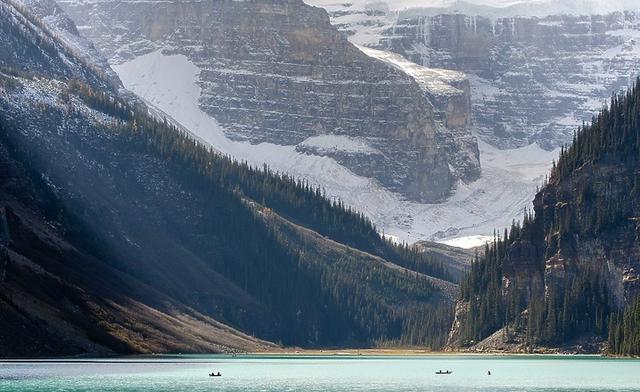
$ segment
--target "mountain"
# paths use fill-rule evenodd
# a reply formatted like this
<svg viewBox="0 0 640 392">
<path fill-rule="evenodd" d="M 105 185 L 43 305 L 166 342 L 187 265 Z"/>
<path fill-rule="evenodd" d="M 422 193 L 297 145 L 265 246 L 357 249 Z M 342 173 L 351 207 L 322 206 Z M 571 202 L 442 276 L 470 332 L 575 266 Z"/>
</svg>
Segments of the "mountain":
<svg viewBox="0 0 640 392">
<path fill-rule="evenodd" d="M 421 232 L 424 239 L 464 243 L 479 235 L 490 236 L 494 229 L 508 227 L 513 219 L 520 219 L 524 208 L 528 207 L 562 145 L 571 141 L 573 130 L 596 115 L 612 94 L 632 84 L 639 66 L 638 41 L 640 3 L 633 1 L 591 1 L 587 0 L 539 1 L 502 0 L 436 1 L 364 1 L 306 0 L 309 4 L 325 8 L 330 15 L 332 24 L 345 33 L 352 43 L 374 49 L 394 52 L 419 65 L 454 70 L 467 75 L 471 90 L 471 132 L 478 137 L 482 175 L 476 182 L 459 186 L 447 202 L 431 207 L 429 212 L 416 208 L 412 215 L 430 222 L 434 231 L 412 225 L 379 224 L 389 231 Z M 506 171 L 493 163 L 511 161 Z M 465 215 L 466 220 L 441 218 Z M 402 213 L 393 222 L 406 222 Z"/>
<path fill-rule="evenodd" d="M 383 238 L 368 219 L 337 201 L 326 200 L 320 189 L 263 167 L 259 169 L 223 156 L 186 132 L 178 123 L 126 92 L 96 52 L 77 50 L 87 44 L 68 23 L 65 35 L 59 31 L 60 10 L 43 0 L 40 7 L 25 7 L 24 3 L 10 0 L 0 3 L 0 274 L 0 356 L 19 356 L 123 353 L 256 351 L 277 347 L 273 342 L 299 346 L 368 345 L 385 342 L 439 346 L 450 323 L 457 285 L 441 263 Z M 52 10 L 58 18 L 45 16 Z"/>
<path fill-rule="evenodd" d="M 329 22 L 324 10 L 304 5 L 303 1 L 175 1 L 171 2 L 111 1 L 68 1 L 58 2 L 77 23 L 81 34 L 89 38 L 112 65 L 126 87 L 219 151 L 258 166 L 266 163 L 274 170 L 304 179 L 326 191 L 327 197 L 340 200 L 368 216 L 386 234 L 401 241 L 449 238 L 460 228 L 442 216 L 441 202 L 450 202 L 462 211 L 481 192 L 475 182 L 482 173 L 477 140 L 470 132 L 471 90 L 467 77 L 460 72 L 421 67 L 418 71 L 387 61 L 350 43 Z M 468 187 L 472 189 L 466 201 L 452 200 L 451 194 Z M 486 216 L 480 216 L 478 222 L 486 222 Z"/>
<path fill-rule="evenodd" d="M 326 7 L 332 16 L 332 23 L 348 34 L 352 42 L 378 49 L 393 51 L 418 64 L 460 71 L 469 75 L 471 84 L 473 130 L 485 141 L 502 149 L 520 147 L 536 143 L 549 151 L 570 141 L 574 129 L 597 113 L 611 94 L 632 85 L 638 65 L 638 43 L 640 6 L 636 2 L 564 1 L 452 1 L 423 5 L 418 2 L 354 2 L 346 5 L 330 0 L 308 1 Z"/>
<path fill-rule="evenodd" d="M 430 86 L 421 84 L 401 68 L 394 67 L 370 57 L 349 42 L 330 24 L 326 11 L 305 5 L 301 0 L 241 1 L 175 1 L 158 3 L 121 0 L 92 2 L 60 1 L 61 5 L 82 28 L 82 33 L 94 42 L 104 55 L 109 58 L 127 85 L 131 85 L 126 64 L 158 51 L 163 55 L 183 55 L 197 70 L 197 103 L 210 123 L 217 122 L 223 134 L 213 135 L 205 128 L 191 130 L 224 152 L 232 152 L 223 145 L 228 141 L 254 145 L 267 144 L 286 147 L 302 155 L 328 157 L 357 176 L 374 179 L 385 187 L 411 200 L 426 202 L 441 201 L 449 195 L 457 179 L 472 181 L 480 175 L 476 141 L 470 136 L 465 119 L 445 122 L 435 117 Z M 458 74 L 449 84 L 443 80 L 440 84 L 467 99 L 449 102 L 462 112 L 468 111 L 469 88 L 466 79 Z M 439 136 L 448 133 L 449 122 L 463 137 Z M 185 115 L 174 108 L 168 108 L 167 112 L 174 117 Z M 152 102 L 160 98 L 156 95 L 141 93 L 143 97 Z M 449 149 L 455 153 L 449 158 Z"/>
<path fill-rule="evenodd" d="M 434 242 L 424 241 L 417 241 L 414 245 L 418 252 L 426 255 L 431 258 L 440 262 L 449 272 L 452 276 L 462 281 L 469 271 L 471 263 L 474 259 L 477 248 L 467 249 Z"/>
<path fill-rule="evenodd" d="M 503 149 L 523 146 L 534 143 L 550 150 L 570 141 L 573 129 L 596 114 L 611 93 L 627 87 L 633 82 L 635 71 L 639 67 L 637 35 L 640 30 L 640 13 L 617 13 L 602 15 L 579 16 L 558 14 L 542 18 L 493 18 L 478 16 L 452 15 L 424 16 L 407 12 L 398 19 L 389 36 L 382 38 L 381 45 L 421 64 L 459 70 L 472 75 L 475 130 L 484 140 Z"/>
<path fill-rule="evenodd" d="M 640 213 L 640 125 L 640 79 L 632 89 L 612 98 L 610 106 L 578 131 L 571 146 L 563 150 L 552 170 L 548 182 L 536 195 L 532 213 L 526 213 L 522 224 L 514 224 L 511 230 L 486 247 L 484 255 L 473 263 L 469 277 L 462 283 L 462 297 L 457 307 L 456 317 L 449 344 L 456 347 L 469 347 L 473 350 L 541 350 L 546 349 L 591 352 L 606 351 L 608 338 L 610 353 L 637 354 L 638 324 L 632 324 L 637 317 L 637 299 L 640 292 L 640 254 L 638 217 Z"/>
</svg>

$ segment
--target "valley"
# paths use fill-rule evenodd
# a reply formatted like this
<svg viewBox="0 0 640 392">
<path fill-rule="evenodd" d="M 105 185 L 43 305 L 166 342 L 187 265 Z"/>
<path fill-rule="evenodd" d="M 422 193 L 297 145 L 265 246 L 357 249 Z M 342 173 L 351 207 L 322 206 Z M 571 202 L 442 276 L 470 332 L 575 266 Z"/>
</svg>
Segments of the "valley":
<svg viewBox="0 0 640 392">
<path fill-rule="evenodd" d="M 275 170 L 288 173 L 324 188 L 330 198 L 343 201 L 369 216 L 377 226 L 384 230 L 385 234 L 410 243 L 424 239 L 444 241 L 454 238 L 461 238 L 455 243 L 470 247 L 482 244 L 484 237 L 473 237 L 479 234 L 489 237 L 495 228 L 508 226 L 515 217 L 520 218 L 536 189 L 542 182 L 559 150 L 547 152 L 535 146 L 505 151 L 499 150 L 486 143 L 479 142 L 480 156 L 483 176 L 471 184 L 458 183 L 455 194 L 444 203 L 422 204 L 406 200 L 400 195 L 386 189 L 374 180 L 355 174 L 331 158 L 299 152 L 297 146 L 285 146 L 268 143 L 252 144 L 245 142 L 234 142 L 226 137 L 218 124 L 212 121 L 198 106 L 197 68 L 181 55 L 167 56 L 157 51 L 113 67 L 126 87 L 169 115 L 218 150 L 259 167 L 265 163 Z M 346 138 L 334 137 L 314 137 L 311 141 L 322 142 L 330 148 L 361 149 L 365 147 Z M 308 139 L 302 144 L 311 143 Z"/>
<path fill-rule="evenodd" d="M 593 1 L 501 1 L 439 1 L 421 8 L 411 0 L 398 2 L 270 0 L 1 0 L 0 13 L 0 357 L 25 358 L 67 355 L 320 352 L 344 348 L 406 352 L 593 353 L 627 356 L 640 354 L 640 228 L 640 149 L 639 9 L 630 3 Z"/>
</svg>

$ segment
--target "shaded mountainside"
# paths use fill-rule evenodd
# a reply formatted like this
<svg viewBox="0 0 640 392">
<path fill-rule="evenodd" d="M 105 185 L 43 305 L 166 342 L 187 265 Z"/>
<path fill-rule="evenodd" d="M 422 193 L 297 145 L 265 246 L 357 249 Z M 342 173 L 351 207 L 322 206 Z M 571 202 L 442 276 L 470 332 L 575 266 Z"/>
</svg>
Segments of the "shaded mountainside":
<svg viewBox="0 0 640 392">
<path fill-rule="evenodd" d="M 165 121 L 152 118 L 145 107 L 122 99 L 107 74 L 88 58 L 79 57 L 36 16 L 10 1 L 0 4 L 0 198 L 0 356 L 20 356 L 123 352 L 210 352 L 265 349 L 278 342 L 289 345 L 366 345 L 390 341 L 438 347 L 451 319 L 452 279 L 440 262 L 382 239 L 368 220 L 337 202 L 326 201 L 321 192 L 293 179 L 233 162 L 208 150 Z"/>
<path fill-rule="evenodd" d="M 466 249 L 450 246 L 445 244 L 427 241 L 420 241 L 414 244 L 414 245 L 417 250 L 428 257 L 441 262 L 454 277 L 460 280 L 464 278 L 469 270 L 473 259 L 477 249 Z"/>
<path fill-rule="evenodd" d="M 572 351 L 601 351 L 611 331 L 611 352 L 630 353 L 637 349 L 637 328 L 633 331 L 631 319 L 635 317 L 632 310 L 619 314 L 639 296 L 640 246 L 638 222 L 640 214 L 640 88 L 637 83 L 630 91 L 613 98 L 610 105 L 588 125 L 579 130 L 571 146 L 563 151 L 546 184 L 536 196 L 533 213 L 527 213 L 522 224 L 514 225 L 509 232 L 486 248 L 485 255 L 473 264 L 468 279 L 462 284 L 462 299 L 458 306 L 454 328 L 450 337 L 451 346 L 472 346 L 491 335 L 490 344 L 484 342 L 473 347 L 480 349 L 529 350 L 538 347 L 566 348 Z"/>
</svg>

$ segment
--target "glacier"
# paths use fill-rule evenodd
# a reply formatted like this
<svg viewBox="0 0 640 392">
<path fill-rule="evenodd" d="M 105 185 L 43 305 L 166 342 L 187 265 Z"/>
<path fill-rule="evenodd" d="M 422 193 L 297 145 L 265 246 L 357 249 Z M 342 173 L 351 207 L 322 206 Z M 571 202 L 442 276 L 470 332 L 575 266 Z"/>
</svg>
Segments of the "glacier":
<svg viewBox="0 0 640 392">
<path fill-rule="evenodd" d="M 509 226 L 513 219 L 522 215 L 551 165 L 552 160 L 558 155 L 558 150 L 547 151 L 534 144 L 517 149 L 501 150 L 479 140 L 481 164 L 483 169 L 481 178 L 469 184 L 459 181 L 453 195 L 446 202 L 435 204 L 424 204 L 408 201 L 399 194 L 386 189 L 373 179 L 358 176 L 331 158 L 305 153 L 305 147 L 352 150 L 362 153 L 362 149 L 371 148 L 352 138 L 329 136 L 312 137 L 295 146 L 285 146 L 268 143 L 253 144 L 229 140 L 215 120 L 200 109 L 199 103 L 201 89 L 198 84 L 200 69 L 185 56 L 157 50 L 127 61 L 114 63 L 112 67 L 121 79 L 125 87 L 138 95 L 219 151 L 259 167 L 266 164 L 274 170 L 294 175 L 324 189 L 328 197 L 340 200 L 369 216 L 384 235 L 409 243 L 426 239 L 464 247 L 476 246 L 490 238 L 494 230 Z"/>
</svg>

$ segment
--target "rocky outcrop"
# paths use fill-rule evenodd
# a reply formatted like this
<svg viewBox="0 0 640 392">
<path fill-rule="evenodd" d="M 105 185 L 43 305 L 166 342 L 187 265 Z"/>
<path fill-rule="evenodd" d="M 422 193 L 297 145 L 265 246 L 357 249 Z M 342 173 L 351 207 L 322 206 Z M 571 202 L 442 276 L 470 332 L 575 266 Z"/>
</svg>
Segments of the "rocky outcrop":
<svg viewBox="0 0 640 392">
<path fill-rule="evenodd" d="M 436 135 L 437 144 L 445 150 L 450 164 L 456 176 L 466 182 L 473 181 L 480 176 L 480 167 L 478 143 L 470 130 L 472 124 L 471 113 L 471 97 L 469 80 L 464 73 L 449 70 L 424 67 L 410 61 L 400 55 L 392 52 L 382 51 L 360 46 L 359 48 L 367 55 L 383 62 L 401 71 L 415 80 L 422 90 L 425 98 L 433 108 L 433 112 L 438 125 Z"/>
<path fill-rule="evenodd" d="M 464 342 L 461 329 L 463 328 L 463 323 L 465 318 L 469 311 L 470 303 L 463 301 L 457 301 L 455 306 L 454 315 L 454 320 L 452 324 L 451 330 L 449 332 L 446 343 L 445 348 L 446 351 L 452 351 L 457 350 L 461 347 L 464 346 Z"/>
<path fill-rule="evenodd" d="M 59 2 L 81 27 L 82 33 L 93 41 L 112 62 L 123 62 L 154 50 L 184 54 L 200 68 L 199 83 L 202 88 L 200 107 L 222 125 L 228 138 L 255 143 L 269 142 L 284 145 L 299 145 L 299 151 L 331 156 L 356 174 L 376 179 L 385 186 L 413 200 L 428 202 L 441 200 L 449 194 L 456 177 L 471 181 L 479 176 L 477 146 L 466 130 L 468 123 L 468 89 L 461 78 L 452 81 L 451 88 L 460 92 L 456 98 L 440 102 L 436 92 L 429 100 L 418 82 L 401 70 L 367 56 L 350 43 L 331 25 L 326 11 L 305 5 L 301 0 L 140 2 L 132 1 L 79 2 L 66 0 Z M 447 112 L 446 121 L 438 122 L 438 112 Z M 352 148 L 356 144 L 365 148 Z"/>
</svg>

